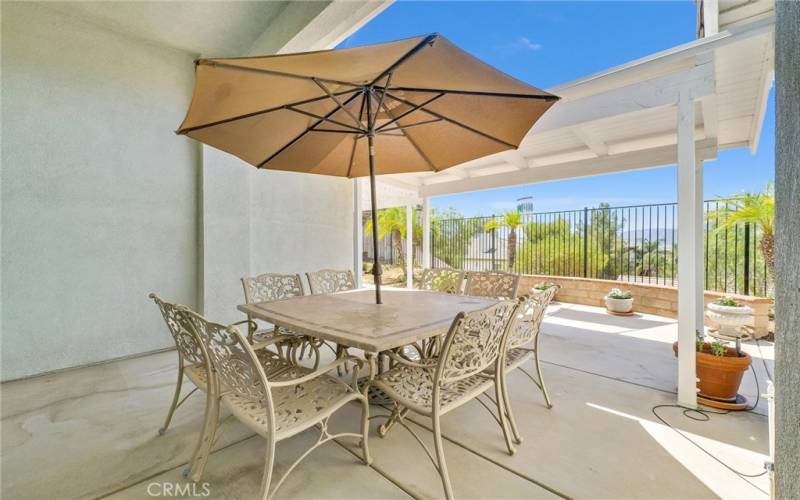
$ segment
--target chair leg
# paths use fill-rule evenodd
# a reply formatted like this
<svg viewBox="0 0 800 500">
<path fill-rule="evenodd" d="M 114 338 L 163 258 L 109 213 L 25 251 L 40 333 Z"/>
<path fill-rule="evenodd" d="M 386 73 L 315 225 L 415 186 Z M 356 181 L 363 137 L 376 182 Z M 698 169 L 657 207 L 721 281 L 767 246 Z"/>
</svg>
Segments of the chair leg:
<svg viewBox="0 0 800 500">
<path fill-rule="evenodd" d="M 505 399 L 504 383 L 504 379 L 502 371 L 498 369 L 495 378 L 495 393 L 496 401 L 501 427 L 508 451 L 510 455 L 515 455 L 516 449 L 512 442 L 511 432 L 509 428 L 506 409 L 507 409 L 508 405 Z"/>
<path fill-rule="evenodd" d="M 262 500 L 268 500 L 272 477 L 275 454 L 275 444 L 274 440 L 271 436 L 267 438 L 267 446 L 264 469 L 262 480 L 260 496 Z"/>
<path fill-rule="evenodd" d="M 361 443 L 364 464 L 368 466 L 373 462 L 370 454 L 368 445 L 369 423 L 369 404 L 368 399 L 365 397 L 361 399 L 362 405 L 362 415 L 361 430 L 362 432 Z"/>
<path fill-rule="evenodd" d="M 179 359 L 178 374 L 173 399 L 163 426 L 158 431 L 159 436 L 164 435 L 170 423 L 178 404 L 181 391 L 184 373 L 184 366 L 181 358 Z"/>
<path fill-rule="evenodd" d="M 546 405 L 548 409 L 552 408 L 552 404 L 544 381 L 539 357 L 538 346 L 534 353 L 534 361 L 540 386 L 545 399 Z"/>
<path fill-rule="evenodd" d="M 183 472 L 185 476 L 191 475 L 192 481 L 197 482 L 201 479 L 210 455 L 213 450 L 217 428 L 219 420 L 219 397 L 209 384 L 203 425 L 197 447 L 194 453 L 188 469 Z"/>
<path fill-rule="evenodd" d="M 438 471 L 440 475 L 445 493 L 445 497 L 449 500 L 452 500 L 454 497 L 445 460 L 441 432 L 440 418 L 438 414 L 433 414 L 433 427 L 434 441 L 438 465 Z"/>
<path fill-rule="evenodd" d="M 505 410 L 514 441 L 518 444 L 522 444 L 522 438 L 519 432 L 512 409 L 510 400 L 508 393 L 507 373 L 504 371 L 502 378 L 502 390 Z"/>
</svg>

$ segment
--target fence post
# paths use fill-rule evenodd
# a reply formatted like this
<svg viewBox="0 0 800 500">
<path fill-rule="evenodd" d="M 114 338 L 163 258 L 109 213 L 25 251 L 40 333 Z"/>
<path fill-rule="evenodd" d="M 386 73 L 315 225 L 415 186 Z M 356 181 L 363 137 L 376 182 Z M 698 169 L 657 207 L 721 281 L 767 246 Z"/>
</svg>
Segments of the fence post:
<svg viewBox="0 0 800 500">
<path fill-rule="evenodd" d="M 744 290 L 744 295 L 750 295 L 750 222 L 744 224 L 744 258 L 743 268 Z"/>
<path fill-rule="evenodd" d="M 587 277 L 588 263 L 588 207 L 584 207 L 583 220 L 583 277 L 586 278 Z"/>
</svg>

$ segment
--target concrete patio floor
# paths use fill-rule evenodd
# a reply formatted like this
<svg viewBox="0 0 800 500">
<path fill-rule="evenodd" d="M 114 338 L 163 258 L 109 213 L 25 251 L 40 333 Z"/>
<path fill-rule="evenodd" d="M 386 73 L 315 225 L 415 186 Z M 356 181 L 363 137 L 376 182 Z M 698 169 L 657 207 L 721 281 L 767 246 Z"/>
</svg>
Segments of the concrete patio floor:
<svg viewBox="0 0 800 500">
<path fill-rule="evenodd" d="M 546 410 L 540 394 L 522 373 L 512 374 L 509 390 L 524 439 L 515 456 L 507 455 L 499 428 L 483 407 L 474 401 L 443 417 L 447 461 L 457 498 L 768 498 L 768 478 L 741 478 L 654 417 L 653 406 L 675 403 L 676 362 L 670 347 L 675 335 L 675 321 L 654 316 L 610 317 L 598 308 L 556 303 L 550 307 L 543 328 L 544 373 L 555 407 Z M 202 395 L 192 395 L 176 413 L 172 426 L 162 438 L 157 436 L 174 388 L 175 352 L 166 352 L 2 384 L 2 498 L 148 498 L 164 494 L 165 485 L 187 484 L 180 474 L 195 445 L 204 403 Z M 440 479 L 422 449 L 400 426 L 382 440 L 373 431 L 370 442 L 374 463 L 370 468 L 359 461 L 355 442 L 329 443 L 309 456 L 278 491 L 277 498 L 437 498 L 443 496 Z M 767 418 L 753 411 L 711 416 L 710 421 L 700 422 L 684 417 L 679 408 L 660 408 L 657 412 L 677 429 L 736 470 L 749 474 L 760 474 L 768 448 Z M 257 494 L 263 466 L 264 442 L 232 418 L 223 421 L 221 435 L 204 476 L 211 498 L 251 498 Z M 313 430 L 277 445 L 277 474 L 317 438 Z M 352 405 L 332 419 L 332 431 L 357 428 L 359 409 Z M 763 388 L 767 376 L 757 350 L 771 359 L 772 345 L 747 345 Z M 429 420 L 413 416 L 413 425 L 430 443 Z M 743 383 L 743 394 L 755 394 L 754 383 Z M 205 491 L 199 485 L 194 492 L 201 497 Z M 373 406 L 374 415 L 386 410 Z"/>
</svg>

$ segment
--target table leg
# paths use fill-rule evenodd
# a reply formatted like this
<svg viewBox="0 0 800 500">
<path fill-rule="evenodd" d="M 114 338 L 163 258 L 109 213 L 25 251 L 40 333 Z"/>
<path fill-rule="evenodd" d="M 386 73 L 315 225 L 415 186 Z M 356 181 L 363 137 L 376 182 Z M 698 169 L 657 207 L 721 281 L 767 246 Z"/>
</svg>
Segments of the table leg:
<svg viewBox="0 0 800 500">
<path fill-rule="evenodd" d="M 378 374 L 383 373 L 382 361 L 383 356 L 379 354 L 365 352 L 364 355 L 368 365 L 368 375 L 359 379 L 358 384 L 362 392 L 367 398 L 370 404 L 388 406 L 393 404 L 393 400 L 376 387 L 372 386 L 372 382 Z"/>
</svg>

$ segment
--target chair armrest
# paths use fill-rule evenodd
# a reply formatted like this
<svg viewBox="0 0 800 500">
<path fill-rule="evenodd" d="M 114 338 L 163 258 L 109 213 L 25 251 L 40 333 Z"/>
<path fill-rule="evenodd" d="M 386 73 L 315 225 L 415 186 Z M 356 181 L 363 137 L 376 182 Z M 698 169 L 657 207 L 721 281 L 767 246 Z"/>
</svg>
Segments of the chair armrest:
<svg viewBox="0 0 800 500">
<path fill-rule="evenodd" d="M 336 359 L 336 360 L 329 364 L 301 377 L 293 379 L 270 382 L 270 387 L 284 387 L 296 385 L 319 377 L 349 362 L 354 363 L 359 370 L 354 370 L 354 379 L 364 364 L 362 359 L 352 356 L 346 355 Z"/>
<path fill-rule="evenodd" d="M 430 360 L 419 362 L 415 362 L 392 351 L 388 351 L 383 353 L 391 359 L 399 364 L 405 365 L 411 367 L 427 369 L 434 369 L 438 363 L 438 358 L 428 359 Z"/>
</svg>

